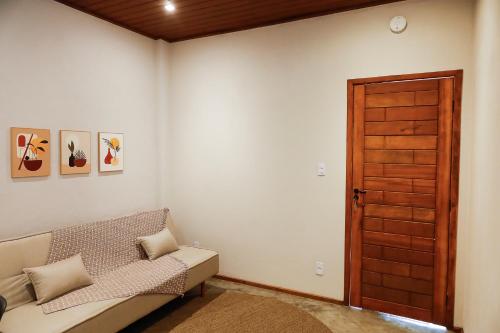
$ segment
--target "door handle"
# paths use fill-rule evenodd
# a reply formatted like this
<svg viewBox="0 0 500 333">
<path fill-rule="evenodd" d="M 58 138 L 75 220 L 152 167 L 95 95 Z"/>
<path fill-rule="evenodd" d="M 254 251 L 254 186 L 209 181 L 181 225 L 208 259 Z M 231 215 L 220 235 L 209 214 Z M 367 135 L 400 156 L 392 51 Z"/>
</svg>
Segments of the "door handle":
<svg viewBox="0 0 500 333">
<path fill-rule="evenodd" d="M 360 195 L 363 195 L 363 200 L 361 204 L 361 207 L 364 207 L 365 205 L 364 198 L 364 194 L 366 194 L 366 191 L 362 189 L 354 188 L 353 191 L 354 193 L 353 200 L 356 207 L 360 207 L 359 206 L 358 200 L 360 199 Z"/>
</svg>

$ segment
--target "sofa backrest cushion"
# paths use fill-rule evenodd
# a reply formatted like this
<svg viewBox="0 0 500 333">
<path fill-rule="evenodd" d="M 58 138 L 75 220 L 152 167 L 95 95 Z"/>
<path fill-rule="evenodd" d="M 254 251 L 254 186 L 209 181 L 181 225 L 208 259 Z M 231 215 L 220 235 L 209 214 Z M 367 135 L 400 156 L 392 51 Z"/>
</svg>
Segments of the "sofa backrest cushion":
<svg viewBox="0 0 500 333">
<path fill-rule="evenodd" d="M 47 262 L 51 239 L 51 233 L 44 233 L 42 234 L 34 235 L 16 239 L 4 241 L 0 242 L 0 261 L 1 265 L 0 272 L 0 279 L 3 279 L 19 275 L 23 273 L 23 268 L 45 265 Z"/>
</svg>

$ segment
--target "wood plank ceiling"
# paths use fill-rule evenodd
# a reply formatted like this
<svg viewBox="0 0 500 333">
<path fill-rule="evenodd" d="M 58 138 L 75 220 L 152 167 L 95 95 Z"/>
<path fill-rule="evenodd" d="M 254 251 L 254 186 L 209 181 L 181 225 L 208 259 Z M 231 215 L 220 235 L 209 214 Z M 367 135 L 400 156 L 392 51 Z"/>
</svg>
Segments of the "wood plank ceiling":
<svg viewBox="0 0 500 333">
<path fill-rule="evenodd" d="M 59 2 L 149 37 L 156 39 L 161 39 L 172 42 L 205 36 L 248 29 L 333 13 L 393 2 L 402 0 L 172 0 L 177 9 L 171 14 L 164 9 L 165 0 L 55 0 Z"/>
</svg>

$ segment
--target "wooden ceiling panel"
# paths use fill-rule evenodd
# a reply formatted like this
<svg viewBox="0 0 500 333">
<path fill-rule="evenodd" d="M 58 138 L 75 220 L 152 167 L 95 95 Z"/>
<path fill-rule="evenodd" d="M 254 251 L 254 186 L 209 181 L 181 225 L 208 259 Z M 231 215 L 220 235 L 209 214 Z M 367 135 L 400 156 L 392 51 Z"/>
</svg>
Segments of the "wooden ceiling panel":
<svg viewBox="0 0 500 333">
<path fill-rule="evenodd" d="M 55 0 L 59 2 L 141 34 L 156 39 L 163 39 L 170 42 L 223 33 L 271 25 L 295 20 L 388 3 L 403 0 L 171 0 L 176 7 L 175 12 L 169 13 L 164 8 L 165 0 Z"/>
</svg>

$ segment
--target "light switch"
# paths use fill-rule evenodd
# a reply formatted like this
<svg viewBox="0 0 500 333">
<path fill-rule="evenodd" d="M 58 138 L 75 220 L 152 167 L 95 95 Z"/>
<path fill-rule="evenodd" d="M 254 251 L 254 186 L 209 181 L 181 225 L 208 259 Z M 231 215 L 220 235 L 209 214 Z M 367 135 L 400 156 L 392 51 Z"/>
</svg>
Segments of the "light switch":
<svg viewBox="0 0 500 333">
<path fill-rule="evenodd" d="M 320 176 L 325 176 L 326 174 L 326 164 L 324 162 L 320 162 L 319 164 L 318 162 L 318 170 L 317 175 Z"/>
</svg>

